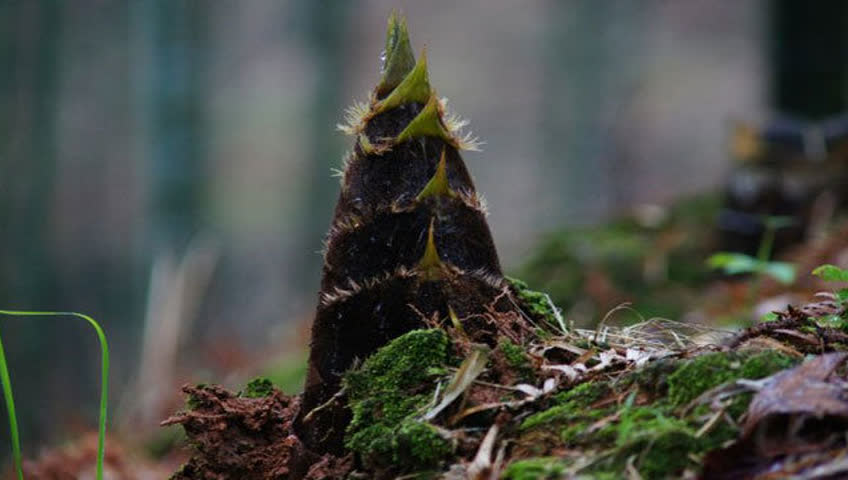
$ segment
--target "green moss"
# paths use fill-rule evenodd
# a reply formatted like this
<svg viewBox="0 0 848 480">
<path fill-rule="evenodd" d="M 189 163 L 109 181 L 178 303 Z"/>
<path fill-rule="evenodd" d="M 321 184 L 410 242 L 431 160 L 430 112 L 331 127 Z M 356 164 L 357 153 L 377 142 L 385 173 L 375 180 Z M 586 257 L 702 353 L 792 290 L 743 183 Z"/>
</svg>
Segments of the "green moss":
<svg viewBox="0 0 848 480">
<path fill-rule="evenodd" d="M 640 392 L 646 393 L 652 396 L 662 396 L 666 394 L 668 390 L 668 377 L 678 369 L 681 364 L 679 360 L 666 358 L 653 361 L 644 366 L 621 378 L 616 383 L 616 388 L 622 391 L 626 390 L 632 386 L 638 387 Z"/>
<path fill-rule="evenodd" d="M 390 445 L 397 428 L 402 421 L 416 412 L 431 398 L 427 395 L 413 395 L 403 396 L 401 392 L 382 392 L 371 398 L 350 399 L 354 417 L 347 431 L 347 443 L 349 448 L 364 454 L 376 449 L 379 450 L 381 445 Z"/>
<path fill-rule="evenodd" d="M 604 382 L 586 382 L 575 387 L 568 391 L 558 394 L 553 398 L 557 405 L 535 414 L 529 417 L 521 424 L 520 429 L 524 431 L 536 428 L 541 426 L 554 428 L 565 423 L 569 424 L 566 430 L 583 420 L 595 420 L 600 418 L 606 410 L 591 409 L 590 405 L 610 392 L 610 386 Z M 577 433 L 570 430 L 567 434 L 564 430 L 562 434 L 570 437 Z"/>
<path fill-rule="evenodd" d="M 757 379 L 762 378 L 794 365 L 797 361 L 789 357 L 776 352 L 761 352 L 746 357 L 738 354 L 717 352 L 699 356 L 686 362 L 668 377 L 669 393 L 669 399 L 676 406 L 684 406 L 708 390 L 716 387 L 726 382 L 742 378 L 751 379 Z"/>
<path fill-rule="evenodd" d="M 615 427 L 617 432 L 616 445 L 623 446 L 631 442 L 638 437 L 656 431 L 683 429 L 687 428 L 686 423 L 679 419 L 667 416 L 667 410 L 661 406 L 654 405 L 641 407 L 627 408 L 622 412 L 620 420 Z"/>
<path fill-rule="evenodd" d="M 428 424 L 416 421 L 415 416 L 432 400 L 432 392 L 435 387 L 430 371 L 443 368 L 447 364 L 449 340 L 441 329 L 412 331 L 394 340 L 367 359 L 361 367 L 346 374 L 344 380 L 353 417 L 348 429 L 345 442 L 347 447 L 357 453 L 367 465 L 386 467 L 396 465 L 411 471 L 430 468 L 452 451 L 452 444 L 440 435 L 436 429 Z"/>
<path fill-rule="evenodd" d="M 696 437 L 694 429 L 689 426 L 686 421 L 669 416 L 670 407 L 656 406 L 624 407 L 618 422 L 610 424 L 598 431 L 596 435 L 611 439 L 613 447 L 602 461 L 597 462 L 591 469 L 595 472 L 619 473 L 623 471 L 627 462 L 633 457 L 635 466 L 644 478 L 665 478 L 683 469 L 692 463 L 688 456 L 689 453 L 700 450 L 701 440 Z"/>
<path fill-rule="evenodd" d="M 452 453 L 452 445 L 431 424 L 410 420 L 402 422 L 395 438 L 394 462 L 403 465 L 412 465 L 431 466 L 436 464 L 443 458 Z"/>
<path fill-rule="evenodd" d="M 533 458 L 517 461 L 510 464 L 504 471 L 502 475 L 502 479 L 507 480 L 531 480 L 560 479 L 566 472 L 566 468 L 560 459 L 552 457 L 548 458 Z"/>
<path fill-rule="evenodd" d="M 623 465 L 631 456 L 636 455 L 635 467 L 644 478 L 667 478 L 673 476 L 689 466 L 694 466 L 693 461 L 689 458 L 689 454 L 699 450 L 701 444 L 694 432 L 687 428 L 684 423 L 673 419 L 668 419 L 661 427 L 648 424 L 644 425 L 646 432 L 636 435 L 619 448 L 616 457 L 620 461 L 621 468 L 617 471 L 623 471 Z"/>
<path fill-rule="evenodd" d="M 584 421 L 577 421 L 570 424 L 560 432 L 560 440 L 564 446 L 573 446 L 585 440 L 588 435 L 588 430 L 592 422 Z"/>
<path fill-rule="evenodd" d="M 535 335 L 537 336 L 539 340 L 545 341 L 550 340 L 554 338 L 554 334 L 548 330 L 541 328 L 538 327 L 533 330 Z"/>
<path fill-rule="evenodd" d="M 571 391 L 571 400 L 562 405 L 555 406 L 528 419 L 522 427 L 528 424 L 535 428 L 547 429 L 554 425 L 565 426 L 560 433 L 558 447 L 577 448 L 588 448 L 587 452 L 604 452 L 589 468 L 590 478 L 619 478 L 627 463 L 632 457 L 635 466 L 644 478 L 666 478 L 694 465 L 688 454 L 704 452 L 735 436 L 735 431 L 716 428 L 703 438 L 696 437 L 695 433 L 701 424 L 690 419 L 677 419 L 671 404 L 661 402 L 648 406 L 633 407 L 629 405 L 635 395 L 622 407 L 615 406 L 592 410 L 590 403 L 605 396 L 602 386 L 589 384 L 582 388 Z M 603 418 L 611 419 L 604 427 L 594 430 L 589 428 Z M 613 418 L 619 408 L 618 419 Z M 529 476 L 515 478 L 537 478 Z"/>
<path fill-rule="evenodd" d="M 428 379 L 428 368 L 443 368 L 447 362 L 449 341 L 445 332 L 439 329 L 411 331 L 395 339 L 366 360 L 362 367 L 345 375 L 344 381 L 351 399 L 366 397 L 370 394 L 385 392 L 398 392 L 420 384 Z"/>
<path fill-rule="evenodd" d="M 621 480 L 621 472 L 597 472 L 590 476 L 591 480 Z"/>
<path fill-rule="evenodd" d="M 691 454 L 699 455 L 718 447 L 738 436 L 738 428 L 722 420 L 700 438 L 694 434 L 713 413 L 707 406 L 702 406 L 685 418 L 678 418 L 679 407 L 687 404 L 706 391 L 729 381 L 741 378 L 760 379 L 792 366 L 798 361 L 774 351 L 767 351 L 748 355 L 736 353 L 716 353 L 706 354 L 684 362 L 670 362 L 665 365 L 656 364 L 652 370 L 637 373 L 630 381 L 630 385 L 637 384 L 642 392 L 650 388 L 650 383 L 663 384 L 664 373 L 675 367 L 674 371 L 667 376 L 668 396 L 666 401 L 655 401 L 649 406 L 625 408 L 618 423 L 606 427 L 607 435 L 615 430 L 617 451 L 614 455 L 617 472 L 628 458 L 636 454 L 635 466 L 645 478 L 661 478 L 676 474 L 686 468 L 696 466 L 690 459 Z M 727 411 L 731 416 L 738 419 L 746 410 L 752 398 L 751 393 L 734 396 Z M 662 395 L 662 388 L 653 387 L 653 394 Z"/>
<path fill-rule="evenodd" d="M 669 391 L 669 399 L 675 406 L 684 406 L 706 391 L 739 376 L 733 370 L 733 362 L 727 353 L 709 353 L 697 357 L 685 363 L 668 377 Z"/>
<path fill-rule="evenodd" d="M 273 384 L 269 379 L 262 377 L 258 377 L 248 382 L 246 389 L 239 395 L 248 398 L 259 398 L 267 396 L 272 393 L 274 388 Z"/>
<path fill-rule="evenodd" d="M 567 391 L 555 395 L 555 400 L 559 403 L 563 403 L 574 402 L 575 406 L 580 407 L 587 406 L 599 400 L 610 393 L 611 389 L 608 383 L 596 381 L 594 382 L 585 382 Z"/>
<path fill-rule="evenodd" d="M 698 454 L 720 448 L 730 441 L 734 441 L 738 438 L 740 431 L 738 424 L 734 424 L 724 421 L 720 421 L 708 431 L 700 438 L 701 442 L 698 452 L 692 452 Z M 739 402 L 744 405 L 742 412 L 747 411 L 747 407 L 751 400 L 752 396 Z M 739 416 L 731 413 L 732 407 L 726 412 L 738 420 Z M 711 417 L 713 412 L 709 412 Z"/>
<path fill-rule="evenodd" d="M 766 377 L 785 369 L 793 367 L 798 363 L 798 359 L 790 357 L 774 351 L 763 351 L 752 355 L 744 359 L 743 363 L 740 369 L 739 378 L 758 379 Z"/>
<path fill-rule="evenodd" d="M 641 439 L 635 449 L 642 452 L 640 461 L 637 468 L 644 478 L 666 478 L 676 473 L 683 471 L 686 467 L 694 465 L 688 454 L 698 449 L 699 445 L 699 439 L 695 437 L 694 433 L 684 429 L 670 429 L 655 433 L 655 435 Z"/>
<path fill-rule="evenodd" d="M 522 301 L 523 306 L 532 317 L 543 319 L 550 325 L 559 328 L 554 309 L 555 308 L 551 301 L 549 296 L 545 293 L 531 290 L 524 281 L 510 277 L 506 277 L 515 292 L 517 297 Z"/>
<path fill-rule="evenodd" d="M 535 428 L 539 426 L 547 426 L 557 422 L 564 422 L 569 420 L 577 414 L 572 404 L 566 404 L 564 405 L 558 405 L 535 414 L 523 421 L 520 427 L 521 430 L 527 430 Z"/>
<path fill-rule="evenodd" d="M 525 381 L 529 381 L 534 378 L 534 372 L 529 359 L 523 347 L 517 345 L 507 338 L 501 338 L 497 348 L 503 355 L 504 359 L 509 367 L 517 374 L 519 378 Z"/>
<path fill-rule="evenodd" d="M 502 338 L 498 345 L 498 347 L 503 354 L 509 366 L 515 368 L 521 368 L 526 367 L 529 363 L 524 351 L 521 346 L 515 344 L 510 340 L 506 338 Z"/>
<path fill-rule="evenodd" d="M 586 472 L 592 478 L 620 478 L 629 460 L 644 478 L 674 478 L 687 468 L 697 472 L 698 466 L 691 456 L 700 456 L 738 437 L 738 425 L 720 419 L 699 437 L 695 435 L 715 413 L 708 405 L 700 405 L 683 417 L 681 407 L 711 388 L 739 378 L 759 379 L 792 366 L 798 361 L 774 351 L 753 353 L 723 352 L 705 354 L 688 360 L 670 359 L 657 361 L 613 381 L 587 382 L 552 397 L 552 406 L 525 419 L 520 428 L 519 444 L 529 452 L 541 456 L 564 448 L 582 452 L 593 461 Z M 733 396 L 726 411 L 737 421 L 746 410 L 753 396 L 749 393 Z M 629 394 L 623 404 L 602 400 L 620 398 L 620 394 Z"/>
</svg>

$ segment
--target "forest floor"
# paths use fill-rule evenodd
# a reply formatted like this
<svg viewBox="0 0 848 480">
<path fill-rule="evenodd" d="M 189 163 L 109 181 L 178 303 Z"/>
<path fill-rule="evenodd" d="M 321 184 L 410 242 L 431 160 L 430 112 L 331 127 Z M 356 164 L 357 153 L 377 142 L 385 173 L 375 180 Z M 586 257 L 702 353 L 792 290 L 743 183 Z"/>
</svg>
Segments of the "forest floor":
<svg viewBox="0 0 848 480">
<path fill-rule="evenodd" d="M 658 224 L 628 217 L 600 227 L 554 233 L 542 243 L 510 286 L 535 328 L 535 336 L 519 344 L 502 337 L 474 343 L 454 321 L 402 335 L 345 375 L 343 400 L 352 413 L 343 452 L 316 454 L 304 446 L 292 426 L 301 402 L 295 391 L 284 393 L 269 379 L 256 379 L 236 393 L 214 385 L 185 385 L 186 406 L 162 423 L 183 426 L 190 448 L 172 442 L 156 460 L 109 442 L 107 468 L 115 479 L 172 478 L 178 479 L 365 478 L 526 479 L 549 478 L 845 478 L 848 474 L 848 443 L 844 434 L 848 421 L 848 311 L 848 272 L 835 268 L 811 272 L 822 264 L 848 266 L 848 224 L 835 222 L 806 243 L 782 250 L 779 258 L 795 270 L 791 279 L 767 273 L 772 261 L 744 277 L 726 277 L 708 269 L 706 260 L 717 248 L 711 220 L 716 203 L 704 198 L 675 204 Z M 28 478 L 78 478 L 94 464 L 91 438 L 71 448 L 47 453 L 27 465 Z M 284 378 L 290 385 L 293 371 L 302 373 L 302 355 L 297 364 L 271 367 L 271 379 Z"/>
</svg>

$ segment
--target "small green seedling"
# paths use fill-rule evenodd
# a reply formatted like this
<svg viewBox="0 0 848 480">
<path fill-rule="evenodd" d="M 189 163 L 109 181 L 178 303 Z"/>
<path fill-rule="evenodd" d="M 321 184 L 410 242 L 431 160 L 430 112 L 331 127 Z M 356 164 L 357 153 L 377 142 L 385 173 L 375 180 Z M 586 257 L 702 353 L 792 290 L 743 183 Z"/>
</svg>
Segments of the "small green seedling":
<svg viewBox="0 0 848 480">
<path fill-rule="evenodd" d="M 812 271 L 812 274 L 817 276 L 825 282 L 842 283 L 848 283 L 848 269 L 844 269 L 834 265 L 826 264 L 818 267 Z M 843 287 L 834 292 L 835 297 L 841 306 L 848 306 L 848 287 Z M 842 316 L 845 317 L 847 313 L 843 313 Z M 839 322 L 844 324 L 845 320 Z"/>
<path fill-rule="evenodd" d="M 815 323 L 820 326 L 840 329 L 844 331 L 848 329 L 848 294 L 848 289 L 843 285 L 841 288 L 834 291 L 834 297 L 839 306 L 841 311 L 814 318 Z M 844 269 L 831 264 L 825 264 L 813 269 L 812 274 L 829 283 L 848 283 L 848 269 Z"/>
<path fill-rule="evenodd" d="M 817 276 L 826 282 L 833 282 L 848 283 L 848 269 L 844 269 L 830 264 L 826 264 L 818 267 L 812 271 L 812 274 Z M 837 299 L 844 304 L 844 303 L 848 302 L 848 288 L 842 288 L 835 292 Z"/>
<path fill-rule="evenodd" d="M 96 332 L 101 347 L 101 385 L 99 415 L 98 448 L 96 463 L 96 480 L 103 480 L 103 468 L 105 448 L 105 433 L 107 410 L 107 403 L 109 360 L 108 346 L 105 334 L 100 325 L 92 318 L 83 314 L 71 312 L 25 311 L 0 310 L 0 315 L 15 316 L 70 316 L 79 318 L 88 322 Z M 10 377 L 1 340 L 0 342 L 0 377 L 10 425 L 10 430 L 13 453 L 13 459 L 18 479 L 23 480 L 22 459 L 17 422 Z"/>
<path fill-rule="evenodd" d="M 796 275 L 795 268 L 793 264 L 785 262 L 763 262 L 753 257 L 743 254 L 728 252 L 720 252 L 711 256 L 708 260 L 708 265 L 715 269 L 722 269 L 724 273 L 729 275 L 750 274 L 759 275 L 764 274 L 769 276 L 781 283 L 787 285 L 794 283 Z"/>
<path fill-rule="evenodd" d="M 754 278 L 750 291 L 748 306 L 752 307 L 755 300 L 758 296 L 762 277 L 766 275 L 785 285 L 789 285 L 795 282 L 796 276 L 796 267 L 792 263 L 776 261 L 770 261 L 777 230 L 793 225 L 794 219 L 787 217 L 765 217 L 763 221 L 765 230 L 759 246 L 756 257 L 744 254 L 732 252 L 718 252 L 707 259 L 708 266 L 714 269 L 720 269 L 728 275 L 752 274 Z"/>
</svg>

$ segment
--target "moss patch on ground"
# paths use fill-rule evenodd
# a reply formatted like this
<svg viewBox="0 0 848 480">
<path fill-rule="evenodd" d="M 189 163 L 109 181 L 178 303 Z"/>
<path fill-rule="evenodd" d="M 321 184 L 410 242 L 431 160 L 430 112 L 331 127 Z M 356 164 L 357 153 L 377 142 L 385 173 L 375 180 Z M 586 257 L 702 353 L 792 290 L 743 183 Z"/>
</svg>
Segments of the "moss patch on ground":
<svg viewBox="0 0 848 480">
<path fill-rule="evenodd" d="M 514 463 L 507 471 L 514 478 L 529 478 L 534 469 L 553 472 L 588 456 L 592 461 L 580 468 L 581 472 L 599 476 L 621 474 L 629 461 L 645 479 L 678 475 L 686 469 L 697 471 L 699 465 L 693 460 L 735 438 L 739 434 L 737 422 L 719 421 L 704 427 L 716 415 L 728 414 L 737 421 L 752 398 L 750 394 L 735 395 L 724 405 L 724 412 L 713 411 L 708 403 L 695 409 L 689 404 L 709 390 L 738 379 L 759 379 L 795 365 L 798 360 L 773 351 L 758 352 L 717 352 L 703 354 L 690 359 L 657 362 L 649 368 L 625 373 L 616 379 L 588 381 L 552 397 L 549 407 L 526 418 L 520 425 L 517 445 L 532 459 Z M 555 462 L 545 456 L 562 449 L 568 452 Z"/>
<path fill-rule="evenodd" d="M 576 424 L 582 424 L 582 420 L 593 420 L 597 415 L 592 413 L 591 404 L 611 392 L 609 385 L 605 382 L 586 382 L 568 391 L 557 394 L 554 398 L 555 406 L 530 416 L 522 422 L 520 429 L 525 431 L 538 427 L 544 427 L 554 425 L 558 423 L 571 423 L 571 429 Z"/>
<path fill-rule="evenodd" d="M 520 380 L 530 382 L 536 377 L 530 359 L 526 353 L 526 349 L 521 346 L 514 343 L 508 339 L 502 337 L 498 344 L 496 353 L 501 354 L 508 367 L 513 371 Z"/>
<path fill-rule="evenodd" d="M 762 378 L 794 365 L 797 360 L 775 352 L 767 351 L 748 356 L 741 354 L 718 352 L 701 355 L 685 363 L 668 377 L 668 398 L 672 405 L 679 407 L 685 406 L 707 391 L 729 381 L 741 378 L 752 379 Z"/>
<path fill-rule="evenodd" d="M 515 462 L 507 467 L 502 476 L 503 480 L 535 480 L 560 479 L 566 472 L 566 466 L 557 458 L 551 457 L 549 458 L 534 458 Z"/>
<path fill-rule="evenodd" d="M 490 459 L 503 452 L 505 464 L 500 473 L 504 479 L 569 478 L 617 479 L 634 470 L 643 478 L 676 478 L 699 475 L 710 457 L 738 439 L 743 418 L 754 395 L 732 385 L 738 379 L 757 380 L 797 365 L 804 354 L 791 348 L 767 350 L 761 343 L 659 350 L 643 364 L 634 359 L 652 350 L 640 343 L 617 343 L 613 335 L 603 342 L 596 341 L 592 332 L 571 331 L 521 344 L 501 336 L 486 368 L 465 385 L 447 406 L 425 421 L 425 414 L 442 403 L 460 375 L 460 356 L 476 348 L 461 331 L 435 329 L 411 331 L 389 343 L 344 376 L 345 397 L 352 416 L 346 432 L 344 457 L 329 455 L 320 463 L 366 478 L 435 478 L 444 473 L 467 474 L 490 432 L 495 432 Z M 286 408 L 297 409 L 296 401 L 270 389 L 271 381 L 259 377 L 229 401 L 254 409 L 278 400 L 288 402 Z M 208 410 L 207 388 L 188 389 L 190 405 Z M 789 325 L 784 317 L 774 322 L 783 329 L 788 325 L 804 327 L 811 322 L 805 318 Z M 758 335 L 756 327 L 729 342 Z M 524 380 L 519 372 L 529 370 L 533 380 Z M 291 459 L 304 454 L 293 447 Z M 626 341 L 640 342 L 631 332 Z"/>
<path fill-rule="evenodd" d="M 534 317 L 547 319 L 548 321 L 553 322 L 555 317 L 554 307 L 548 294 L 530 289 L 527 283 L 518 279 L 506 277 L 518 297 L 523 303 L 529 314 L 533 315 Z"/>
<path fill-rule="evenodd" d="M 449 359 L 449 341 L 445 332 L 438 329 L 412 331 L 394 340 L 367 359 L 361 367 L 346 374 L 344 380 L 353 417 L 346 434 L 346 446 L 359 455 L 364 464 L 377 468 L 397 467 L 407 471 L 416 471 L 432 468 L 453 451 L 453 445 L 432 425 L 417 418 L 432 399 L 435 386 L 432 377 L 433 372 L 445 368 Z"/>
<path fill-rule="evenodd" d="M 259 377 L 248 382 L 248 383 L 245 389 L 240 395 L 247 398 L 261 398 L 269 395 L 274 391 L 274 386 L 270 379 Z"/>
</svg>

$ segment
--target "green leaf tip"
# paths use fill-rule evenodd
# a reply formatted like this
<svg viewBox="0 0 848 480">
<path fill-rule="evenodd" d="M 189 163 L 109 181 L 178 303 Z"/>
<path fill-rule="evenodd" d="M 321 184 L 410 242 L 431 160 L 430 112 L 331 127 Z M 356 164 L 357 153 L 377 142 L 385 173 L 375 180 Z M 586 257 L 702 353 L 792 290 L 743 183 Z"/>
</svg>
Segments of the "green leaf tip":
<svg viewBox="0 0 848 480">
<path fill-rule="evenodd" d="M 445 149 L 443 148 L 436 170 L 433 176 L 423 188 L 416 198 L 417 201 L 433 196 L 447 196 L 452 197 L 456 194 L 450 189 L 446 169 L 446 160 Z"/>
<path fill-rule="evenodd" d="M 378 103 L 375 108 L 375 113 L 379 113 L 406 103 L 410 103 L 414 102 L 419 103 L 426 104 L 432 95 L 432 90 L 430 85 L 427 64 L 426 49 L 423 49 L 421 54 L 414 68 L 404 78 L 398 86 L 383 100 Z"/>
<path fill-rule="evenodd" d="M 386 43 L 384 54 L 383 77 L 377 88 L 377 94 L 378 98 L 386 95 L 399 85 L 406 76 L 413 70 L 415 63 L 414 53 L 410 43 L 406 18 L 393 11 L 388 20 Z"/>
<path fill-rule="evenodd" d="M 464 329 L 463 329 L 461 321 L 456 313 L 450 305 L 448 305 L 448 315 L 453 326 L 458 332 L 464 333 Z"/>
<path fill-rule="evenodd" d="M 445 128 L 442 121 L 438 99 L 433 95 L 421 111 L 406 127 L 395 139 L 395 143 L 401 143 L 417 137 L 427 136 L 440 138 L 446 142 L 455 146 L 455 140 Z"/>
<path fill-rule="evenodd" d="M 435 244 L 434 225 L 435 219 L 432 218 L 429 226 L 427 242 L 424 253 L 417 266 L 418 274 L 426 281 L 431 281 L 440 279 L 443 275 L 443 264 L 440 258 Z"/>
<path fill-rule="evenodd" d="M 848 282 L 848 269 L 844 269 L 831 264 L 825 264 L 815 268 L 812 272 L 812 274 L 827 282 Z"/>
</svg>

